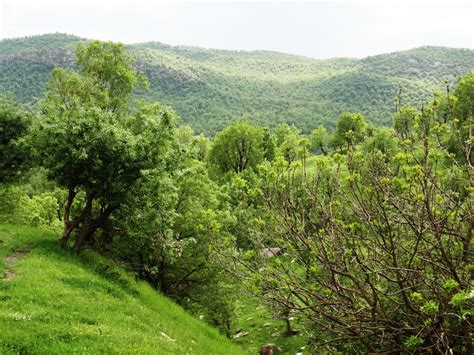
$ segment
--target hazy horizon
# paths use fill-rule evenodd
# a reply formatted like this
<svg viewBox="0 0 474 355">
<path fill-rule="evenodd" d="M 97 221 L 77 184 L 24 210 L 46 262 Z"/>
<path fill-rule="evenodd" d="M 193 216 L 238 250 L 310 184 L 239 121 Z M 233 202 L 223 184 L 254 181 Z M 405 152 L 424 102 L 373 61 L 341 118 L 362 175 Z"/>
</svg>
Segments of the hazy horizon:
<svg viewBox="0 0 474 355">
<path fill-rule="evenodd" d="M 229 50 L 252 51 L 256 50 L 271 51 L 321 59 L 340 57 L 360 58 L 425 46 L 438 46 L 456 48 L 474 49 L 474 38 L 471 27 L 473 20 L 474 3 L 465 0 L 427 2 L 423 0 L 374 2 L 370 0 L 310 1 L 293 3 L 264 1 L 256 2 L 199 2 L 176 2 L 139 0 L 134 2 L 126 0 L 96 2 L 89 0 L 62 2 L 58 0 L 0 0 L 0 39 L 4 39 L 55 33 L 71 34 L 82 38 L 117 41 L 129 44 L 148 42 L 158 42 L 175 46 L 185 46 Z"/>
</svg>

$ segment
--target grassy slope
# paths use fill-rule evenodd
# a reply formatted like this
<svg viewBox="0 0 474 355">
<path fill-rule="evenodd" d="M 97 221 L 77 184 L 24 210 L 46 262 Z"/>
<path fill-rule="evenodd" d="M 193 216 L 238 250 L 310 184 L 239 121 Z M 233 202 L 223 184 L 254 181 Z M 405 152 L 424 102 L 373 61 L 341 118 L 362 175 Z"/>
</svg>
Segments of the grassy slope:
<svg viewBox="0 0 474 355">
<path fill-rule="evenodd" d="M 359 111 L 365 114 L 369 121 L 378 124 L 387 124 L 395 107 L 393 101 L 400 83 L 403 87 L 403 101 L 416 105 L 431 98 L 434 90 L 443 90 L 443 79 L 454 81 L 457 77 L 474 69 L 474 51 L 439 47 L 422 47 L 411 50 L 369 57 L 360 60 L 343 58 L 320 60 L 280 53 L 264 51 L 232 51 L 170 46 L 159 43 L 143 43 L 126 46 L 135 57 L 138 65 L 150 78 L 150 90 L 140 95 L 172 106 L 182 118 L 183 122 L 191 124 L 197 131 L 212 133 L 226 126 L 230 121 L 243 118 L 266 125 L 274 126 L 282 122 L 293 123 L 307 132 L 321 123 L 331 128 L 338 114 L 344 111 Z M 54 65 L 67 66 L 74 62 L 73 47 L 81 38 L 59 34 L 54 34 L 18 39 L 0 41 L 0 92 L 12 92 L 21 102 L 33 104 L 40 100 L 51 69 Z"/>
<path fill-rule="evenodd" d="M 307 343 L 307 334 L 304 328 L 304 321 L 297 319 L 292 320 L 292 327 L 300 332 L 296 335 L 288 336 L 285 335 L 286 327 L 284 321 L 273 317 L 269 311 L 254 298 L 245 295 L 238 300 L 236 304 L 236 319 L 233 325 L 235 331 L 249 333 L 246 335 L 233 340 L 250 354 L 258 354 L 261 345 L 272 343 L 278 346 L 281 350 L 281 354 L 290 354 L 301 353 L 305 355 L 309 353 Z"/>
<path fill-rule="evenodd" d="M 0 353 L 157 353 L 238 354 L 243 352 L 215 330 L 189 315 L 177 305 L 160 295 L 143 282 L 137 282 L 119 267 L 115 266 L 109 261 L 91 252 L 86 252 L 79 257 L 71 254 L 58 247 L 56 234 L 35 228 L 0 225 L 0 276 L 9 267 L 18 275 L 11 281 L 0 280 Z M 26 256 L 11 265 L 5 265 L 5 257 L 26 250 L 30 250 Z"/>
</svg>

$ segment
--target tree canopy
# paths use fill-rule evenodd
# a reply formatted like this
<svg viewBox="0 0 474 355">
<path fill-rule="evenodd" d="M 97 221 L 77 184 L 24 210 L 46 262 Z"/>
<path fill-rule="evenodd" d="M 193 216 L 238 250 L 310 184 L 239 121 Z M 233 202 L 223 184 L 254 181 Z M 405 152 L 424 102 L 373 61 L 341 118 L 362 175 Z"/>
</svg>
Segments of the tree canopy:
<svg viewBox="0 0 474 355">
<path fill-rule="evenodd" d="M 98 228 L 103 228 L 110 215 L 117 210 L 131 187 L 141 179 L 143 169 L 149 169 L 158 164 L 174 121 L 172 113 L 162 110 L 159 105 L 136 104 L 134 108 L 129 100 L 131 90 L 139 84 L 139 74 L 131 66 L 130 59 L 121 44 L 93 42 L 86 47 L 80 45 L 77 50 L 79 71 L 59 69 L 54 69 L 47 91 L 47 97 L 43 104 L 41 121 L 35 131 L 36 146 L 43 166 L 48 169 L 50 176 L 69 192 L 64 218 L 64 228 L 63 243 L 66 243 L 72 230 L 79 227 L 82 231 L 75 243 L 75 249 L 79 250 Z M 81 199 L 81 212 L 76 216 L 70 217 L 72 205 L 78 195 Z"/>
<path fill-rule="evenodd" d="M 233 172 L 238 173 L 248 168 L 255 168 L 258 164 L 262 162 L 265 154 L 263 145 L 264 131 L 261 127 L 253 125 L 245 121 L 238 121 L 215 135 L 209 155 L 210 162 L 214 164 L 222 172 Z"/>
<path fill-rule="evenodd" d="M 27 169 L 31 161 L 30 157 L 31 153 L 26 139 L 28 134 L 31 121 L 30 115 L 15 105 L 8 99 L 0 97 L 0 154 L 1 158 L 0 163 L 0 184 L 14 181 L 23 172 Z"/>
</svg>

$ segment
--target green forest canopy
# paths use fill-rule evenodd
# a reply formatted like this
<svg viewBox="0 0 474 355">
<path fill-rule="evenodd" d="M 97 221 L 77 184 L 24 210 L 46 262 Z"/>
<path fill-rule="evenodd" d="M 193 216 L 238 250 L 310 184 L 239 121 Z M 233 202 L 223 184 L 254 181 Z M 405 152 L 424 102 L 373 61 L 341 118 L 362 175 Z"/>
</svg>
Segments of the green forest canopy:
<svg viewBox="0 0 474 355">
<path fill-rule="evenodd" d="M 334 128 L 336 116 L 345 111 L 362 112 L 369 122 L 379 125 L 388 125 L 395 108 L 395 99 L 402 86 L 402 102 L 418 106 L 431 100 L 433 91 L 444 90 L 444 80 L 453 83 L 457 77 L 474 69 L 474 56 L 472 50 L 437 47 L 421 47 L 412 50 L 374 56 L 361 59 L 340 58 L 320 60 L 269 51 L 231 51 L 171 46 L 154 42 L 126 46 L 129 53 L 134 57 L 137 67 L 146 74 L 150 82 L 149 90 L 135 92 L 138 96 L 159 101 L 174 108 L 184 124 L 189 124 L 199 133 L 212 134 L 228 125 L 231 121 L 243 119 L 266 126 L 275 127 L 281 123 L 293 124 L 307 133 L 321 124 L 328 128 Z M 11 92 L 22 104 L 35 105 L 43 96 L 43 92 L 53 66 L 74 66 L 74 45 L 85 40 L 74 36 L 59 33 L 0 41 L 0 93 Z"/>
</svg>

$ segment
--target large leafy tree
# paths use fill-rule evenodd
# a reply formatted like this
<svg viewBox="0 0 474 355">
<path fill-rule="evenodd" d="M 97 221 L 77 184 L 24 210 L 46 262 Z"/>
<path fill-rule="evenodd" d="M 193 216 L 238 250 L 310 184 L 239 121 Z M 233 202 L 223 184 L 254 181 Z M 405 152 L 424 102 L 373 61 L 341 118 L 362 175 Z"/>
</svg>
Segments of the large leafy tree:
<svg viewBox="0 0 474 355">
<path fill-rule="evenodd" d="M 278 155 L 284 157 L 286 161 L 290 163 L 296 160 L 300 159 L 304 160 L 308 154 L 308 148 L 310 144 L 307 138 L 301 135 L 297 132 L 291 131 L 285 137 L 282 142 L 277 149 Z"/>
<path fill-rule="evenodd" d="M 284 252 L 281 256 L 262 257 L 262 253 L 246 254 L 237 260 L 244 271 L 252 270 L 251 287 L 276 307 L 306 315 L 312 327 L 311 342 L 330 351 L 357 352 L 409 352 L 472 353 L 473 308 L 474 304 L 472 282 L 473 247 L 472 242 L 473 219 L 472 116 L 469 112 L 469 95 L 463 95 L 469 78 L 464 78 L 459 85 L 451 116 L 444 122 L 439 120 L 436 101 L 422 110 L 403 109 L 395 133 L 381 128 L 361 145 L 344 134 L 347 153 L 317 158 L 313 176 L 307 180 L 297 167 L 280 160 L 260 167 L 261 179 L 257 186 L 247 190 L 246 196 L 259 210 L 250 209 L 247 221 L 249 237 L 257 250 L 266 250 L 270 247 Z M 455 138 L 464 157 L 451 153 L 449 143 Z M 340 132 L 358 132 L 353 126 Z"/>
<path fill-rule="evenodd" d="M 69 192 L 64 213 L 64 231 L 61 241 L 65 246 L 73 229 L 80 229 L 73 248 L 78 252 L 92 237 L 97 229 L 104 229 L 108 219 L 120 206 L 133 185 L 139 181 L 144 169 L 149 169 L 158 163 L 171 130 L 173 118 L 171 113 L 163 110 L 157 105 L 131 105 L 130 96 L 133 89 L 143 82 L 142 77 L 131 65 L 131 61 L 121 44 L 99 42 L 95 41 L 85 46 L 81 45 L 77 48 L 77 63 L 79 70 L 54 69 L 47 90 L 47 97 L 43 103 L 41 119 L 35 132 L 37 150 L 42 164 L 48 169 L 50 176 Z"/>
<path fill-rule="evenodd" d="M 30 156 L 30 151 L 26 139 L 27 135 L 29 131 L 30 121 L 29 115 L 17 107 L 9 100 L 5 98 L 0 98 L 0 154 L 1 158 L 0 163 L 0 184 L 14 181 L 21 173 L 27 169 L 31 161 Z"/>
<path fill-rule="evenodd" d="M 121 231 L 114 239 L 113 249 L 118 256 L 129 264 L 143 279 L 187 308 L 206 315 L 205 320 L 229 334 L 232 309 L 232 292 L 229 288 L 230 281 L 228 275 L 214 263 L 216 245 L 222 246 L 228 238 L 225 227 L 231 220 L 227 207 L 221 203 L 222 197 L 217 185 L 209 179 L 205 164 L 193 158 L 194 152 L 177 145 L 170 155 L 170 164 L 150 170 L 141 182 L 128 197 L 127 202 L 112 221 L 113 225 Z"/>
<path fill-rule="evenodd" d="M 327 154 L 328 148 L 327 149 L 328 143 L 328 134 L 326 128 L 322 126 L 319 126 L 311 132 L 310 140 L 311 146 L 311 148 L 317 151 L 319 151 L 325 155 Z"/>
<path fill-rule="evenodd" d="M 276 129 L 275 130 L 275 143 L 277 147 L 281 146 L 285 140 L 289 135 L 298 135 L 300 134 L 300 130 L 296 127 L 292 125 L 292 126 L 289 125 L 285 123 L 278 125 Z"/>
<path fill-rule="evenodd" d="M 238 121 L 216 134 L 209 154 L 209 159 L 222 173 L 230 172 L 239 173 L 246 169 L 255 167 L 263 161 L 265 155 L 264 146 L 264 129 L 258 126 L 253 125 L 245 121 Z"/>
<path fill-rule="evenodd" d="M 365 135 L 366 131 L 366 125 L 363 114 L 358 113 L 354 113 L 346 112 L 341 114 L 338 118 L 335 131 L 332 138 L 332 145 L 337 148 L 344 149 L 349 149 L 362 141 Z"/>
<path fill-rule="evenodd" d="M 456 143 L 471 169 L 474 165 L 474 152 L 470 145 L 466 147 L 466 141 L 470 140 L 471 145 L 473 143 L 472 140 L 474 121 L 474 72 L 461 77 L 454 92 L 454 100 L 453 109 L 449 108 L 447 112 L 453 114 L 455 119 L 453 123 L 454 128 L 458 133 L 458 139 Z M 449 99 L 448 97 L 448 102 L 451 103 Z"/>
</svg>

